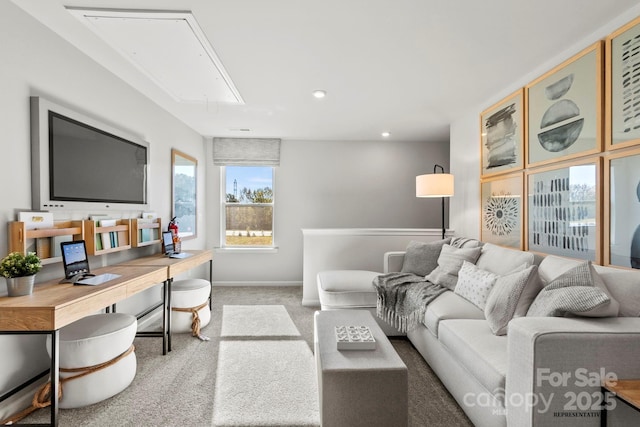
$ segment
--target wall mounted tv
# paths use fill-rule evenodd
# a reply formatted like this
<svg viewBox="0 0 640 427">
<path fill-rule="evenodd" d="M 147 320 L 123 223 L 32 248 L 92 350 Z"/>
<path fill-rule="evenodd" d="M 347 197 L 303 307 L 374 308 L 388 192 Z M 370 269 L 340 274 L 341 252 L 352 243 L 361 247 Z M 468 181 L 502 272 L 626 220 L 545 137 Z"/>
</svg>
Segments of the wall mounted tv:
<svg viewBox="0 0 640 427">
<path fill-rule="evenodd" d="M 32 208 L 38 210 L 114 210 L 148 210 L 148 180 L 149 144 L 140 138 L 54 103 L 41 97 L 31 97 L 32 191 Z"/>
</svg>

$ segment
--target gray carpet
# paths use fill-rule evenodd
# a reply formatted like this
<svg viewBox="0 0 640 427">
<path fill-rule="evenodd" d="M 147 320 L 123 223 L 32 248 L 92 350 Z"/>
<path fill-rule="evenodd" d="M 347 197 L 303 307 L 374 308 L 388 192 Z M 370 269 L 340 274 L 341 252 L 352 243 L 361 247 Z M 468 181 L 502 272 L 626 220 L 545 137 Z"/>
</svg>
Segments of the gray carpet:
<svg viewBox="0 0 640 427">
<path fill-rule="evenodd" d="M 254 287 L 228 288 L 214 288 L 214 309 L 211 323 L 203 329 L 203 334 L 210 337 L 212 341 L 204 342 L 185 334 L 173 334 L 173 351 L 166 356 L 161 355 L 161 340 L 157 338 L 135 338 L 138 367 L 136 377 L 133 382 L 126 390 L 110 399 L 85 408 L 60 411 L 60 426 L 136 426 L 211 426 L 219 346 L 221 342 L 222 305 L 283 305 L 309 348 L 313 349 L 313 314 L 316 309 L 301 306 L 302 292 L 301 287 Z M 470 422 L 419 354 L 405 338 L 391 339 L 394 347 L 409 369 L 409 414 L 410 426 L 472 426 Z M 49 422 L 49 410 L 43 409 L 22 420 L 21 424 Z"/>
</svg>

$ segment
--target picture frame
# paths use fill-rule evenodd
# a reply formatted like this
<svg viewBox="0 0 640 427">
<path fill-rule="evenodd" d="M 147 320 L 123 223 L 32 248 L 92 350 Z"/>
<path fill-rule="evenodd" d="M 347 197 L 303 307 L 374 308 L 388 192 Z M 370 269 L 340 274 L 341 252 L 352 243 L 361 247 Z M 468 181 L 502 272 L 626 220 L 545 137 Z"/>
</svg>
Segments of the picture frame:
<svg viewBox="0 0 640 427">
<path fill-rule="evenodd" d="M 524 188 L 523 172 L 519 172 L 482 180 L 481 185 L 481 241 L 517 249 L 523 249 L 523 217 L 524 205 L 522 196 Z"/>
<path fill-rule="evenodd" d="M 607 77 L 605 86 L 606 106 L 606 113 L 605 145 L 607 150 L 612 150 L 640 144 L 640 104 L 635 106 L 638 89 L 640 91 L 640 81 L 636 77 L 640 76 L 640 56 L 633 54 L 640 45 L 640 16 L 609 35 L 606 39 L 606 63 Z"/>
<path fill-rule="evenodd" d="M 604 179 L 604 265 L 619 267 L 629 269 L 640 269 L 640 177 L 637 172 L 640 168 L 640 147 L 630 151 L 614 152 L 605 158 Z"/>
<path fill-rule="evenodd" d="M 480 115 L 481 169 L 481 178 L 523 169 L 524 165 L 524 87 L 484 110 Z"/>
<path fill-rule="evenodd" d="M 559 165 L 548 166 L 527 172 L 525 184 L 527 196 L 525 210 L 527 229 L 525 240 L 526 250 L 535 252 L 591 261 L 597 264 L 601 264 L 601 157 L 592 157 L 588 159 L 577 160 Z"/>
<path fill-rule="evenodd" d="M 178 234 L 181 240 L 193 239 L 197 237 L 197 159 L 176 149 L 171 149 L 171 156 L 172 178 L 172 205 L 171 216 L 176 218 L 177 225 L 179 230 Z"/>
<path fill-rule="evenodd" d="M 603 145 L 603 127 L 602 123 L 603 111 L 603 42 L 599 41 L 549 71 L 525 87 L 526 128 L 525 145 L 527 167 L 533 167 L 571 159 L 601 152 Z"/>
</svg>

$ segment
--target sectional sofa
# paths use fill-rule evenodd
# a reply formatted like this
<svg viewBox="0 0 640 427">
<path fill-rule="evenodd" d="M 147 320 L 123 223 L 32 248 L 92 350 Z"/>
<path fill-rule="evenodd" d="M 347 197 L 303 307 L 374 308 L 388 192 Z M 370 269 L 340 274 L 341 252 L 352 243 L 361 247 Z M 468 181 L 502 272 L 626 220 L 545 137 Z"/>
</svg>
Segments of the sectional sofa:
<svg viewBox="0 0 640 427">
<path fill-rule="evenodd" d="M 476 426 L 600 426 L 600 409 L 603 402 L 607 405 L 609 425 L 640 425 L 640 414 L 608 396 L 604 400 L 599 386 L 602 379 L 640 378 L 640 272 L 592 265 L 586 262 L 554 256 L 541 256 L 470 239 L 447 240 L 427 243 L 411 242 L 406 251 L 385 253 L 383 272 L 347 271 L 322 272 L 317 276 L 322 309 L 361 308 L 375 311 L 377 293 L 371 281 L 372 277 L 400 272 L 424 275 L 431 280 L 449 282 L 448 289 L 427 305 L 424 319 L 406 335 Z M 377 318 L 386 330 L 393 330 L 392 326 Z"/>
</svg>

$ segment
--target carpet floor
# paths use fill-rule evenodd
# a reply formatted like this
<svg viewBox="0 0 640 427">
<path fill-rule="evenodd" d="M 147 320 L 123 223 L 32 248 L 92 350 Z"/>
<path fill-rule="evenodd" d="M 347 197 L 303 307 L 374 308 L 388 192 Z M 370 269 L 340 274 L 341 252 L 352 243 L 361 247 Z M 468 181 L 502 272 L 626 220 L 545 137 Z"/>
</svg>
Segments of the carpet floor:
<svg viewBox="0 0 640 427">
<path fill-rule="evenodd" d="M 84 408 L 60 410 L 60 426 L 110 427 L 115 425 L 136 427 L 149 426 L 212 426 L 214 418 L 214 400 L 219 367 L 220 347 L 231 338 L 245 332 L 234 330 L 222 330 L 223 306 L 283 306 L 301 335 L 289 338 L 307 344 L 309 351 L 313 350 L 313 314 L 317 308 L 301 306 L 302 292 L 301 287 L 220 287 L 213 290 L 213 309 L 211 323 L 202 330 L 203 334 L 210 337 L 211 341 L 201 341 L 187 334 L 173 334 L 172 352 L 165 356 L 161 355 L 161 340 L 157 338 L 136 338 L 135 342 L 138 365 L 136 377 L 131 385 L 121 393 L 102 402 Z M 391 343 L 407 366 L 409 373 L 409 426 L 473 426 L 436 376 L 408 340 L 401 338 L 392 338 Z M 19 424 L 44 423 L 49 422 L 49 411 L 43 408 L 23 420 Z M 244 308 L 237 307 L 227 312 L 227 316 L 241 316 Z M 235 425 L 244 425 L 236 418 Z M 278 332 L 286 336 L 290 332 Z"/>
</svg>

